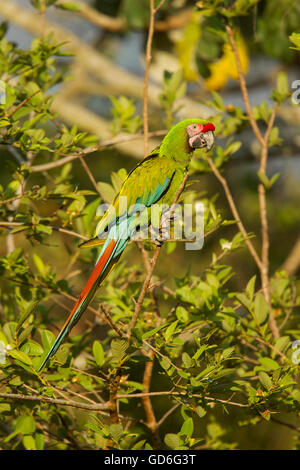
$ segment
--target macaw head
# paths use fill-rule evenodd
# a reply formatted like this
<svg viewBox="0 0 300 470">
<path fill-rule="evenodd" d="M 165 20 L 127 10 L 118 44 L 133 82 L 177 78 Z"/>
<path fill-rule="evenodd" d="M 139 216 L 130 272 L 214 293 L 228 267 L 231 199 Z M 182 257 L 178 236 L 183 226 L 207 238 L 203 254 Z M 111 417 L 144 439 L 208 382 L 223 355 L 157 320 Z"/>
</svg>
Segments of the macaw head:
<svg viewBox="0 0 300 470">
<path fill-rule="evenodd" d="M 206 147 L 208 151 L 211 149 L 214 143 L 214 135 L 215 125 L 206 120 L 198 118 L 192 118 L 181 121 L 173 126 L 163 140 L 160 149 L 161 154 L 170 156 L 170 158 L 174 158 L 178 161 L 186 161 L 192 158 L 194 150 Z"/>
<path fill-rule="evenodd" d="M 190 148 L 194 150 L 198 148 L 202 148 L 206 147 L 208 151 L 211 149 L 214 143 L 214 134 L 215 126 L 211 123 L 204 124 L 196 123 L 191 123 L 185 127 L 188 137 L 188 143 Z"/>
</svg>

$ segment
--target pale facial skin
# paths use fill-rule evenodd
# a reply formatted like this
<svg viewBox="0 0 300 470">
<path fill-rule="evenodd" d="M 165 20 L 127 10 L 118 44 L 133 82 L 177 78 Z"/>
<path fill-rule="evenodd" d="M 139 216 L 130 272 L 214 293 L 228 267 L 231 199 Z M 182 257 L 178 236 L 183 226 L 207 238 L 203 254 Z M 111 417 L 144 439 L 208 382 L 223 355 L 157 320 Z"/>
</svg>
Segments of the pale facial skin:
<svg viewBox="0 0 300 470">
<path fill-rule="evenodd" d="M 215 129 L 214 124 L 209 123 L 205 125 L 199 124 L 191 124 L 185 128 L 188 135 L 188 140 L 189 146 L 193 149 L 206 147 L 208 151 L 211 149 L 214 143 L 214 136 L 213 132 Z"/>
</svg>

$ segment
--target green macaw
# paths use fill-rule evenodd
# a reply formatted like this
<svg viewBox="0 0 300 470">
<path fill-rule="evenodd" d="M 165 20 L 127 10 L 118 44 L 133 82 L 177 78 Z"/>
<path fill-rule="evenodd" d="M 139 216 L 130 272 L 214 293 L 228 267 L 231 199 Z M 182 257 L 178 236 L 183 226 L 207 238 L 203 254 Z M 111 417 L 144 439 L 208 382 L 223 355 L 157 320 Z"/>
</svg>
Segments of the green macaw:
<svg viewBox="0 0 300 470">
<path fill-rule="evenodd" d="M 147 219 L 142 214 L 147 215 L 152 205 L 157 204 L 171 206 L 178 190 L 183 181 L 186 172 L 189 166 L 193 152 L 197 148 L 205 147 L 209 150 L 213 145 L 215 128 L 213 124 L 201 119 L 189 119 L 180 122 L 173 127 L 164 138 L 160 146 L 154 150 L 129 173 L 113 203 L 108 209 L 100 221 L 96 230 L 96 237 L 80 245 L 87 247 L 101 245 L 103 246 L 92 273 L 54 343 L 38 370 L 43 368 L 49 358 L 55 354 L 63 340 L 79 319 L 88 306 L 101 283 L 113 268 L 130 240 L 140 228 L 142 221 Z M 125 197 L 127 204 L 122 204 Z"/>
</svg>

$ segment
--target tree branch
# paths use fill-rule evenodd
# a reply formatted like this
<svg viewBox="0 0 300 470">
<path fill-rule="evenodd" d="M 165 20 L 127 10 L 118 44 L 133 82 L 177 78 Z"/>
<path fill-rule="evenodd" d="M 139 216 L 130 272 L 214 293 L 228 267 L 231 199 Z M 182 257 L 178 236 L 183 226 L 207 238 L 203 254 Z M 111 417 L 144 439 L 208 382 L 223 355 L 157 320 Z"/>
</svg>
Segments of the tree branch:
<svg viewBox="0 0 300 470">
<path fill-rule="evenodd" d="M 156 248 L 152 259 L 150 263 L 150 267 L 139 295 L 138 300 L 136 304 L 134 313 L 129 327 L 128 336 L 129 342 L 131 339 L 131 332 L 135 325 L 143 303 L 144 298 L 148 289 L 153 273 L 156 264 L 161 250 L 161 245 L 156 247 Z M 180 196 L 184 189 L 188 176 L 188 172 L 186 172 L 182 182 L 176 193 L 172 204 L 170 210 L 171 215 L 174 210 L 175 206 Z"/>
<path fill-rule="evenodd" d="M 17 400 L 34 401 L 48 403 L 63 406 L 67 406 L 86 410 L 95 411 L 110 410 L 111 406 L 110 402 L 93 404 L 81 403 L 76 401 L 70 400 L 65 400 L 59 399 L 38 395 L 33 396 L 20 394 L 8 393 L 0 393 L 0 397 L 4 400 Z"/>
<path fill-rule="evenodd" d="M 104 14 L 89 5 L 78 0 L 72 0 L 72 4 L 78 6 L 79 10 L 73 12 L 79 15 L 86 19 L 97 26 L 105 30 L 113 32 L 121 32 L 126 30 L 127 26 L 125 19 L 118 17 L 112 17 Z M 165 32 L 170 30 L 177 29 L 183 27 L 187 23 L 190 18 L 193 10 L 189 8 L 182 11 L 175 15 L 169 16 L 165 19 L 160 21 L 157 21 L 155 25 L 155 30 L 161 32 Z M 65 3 L 61 0 L 61 1 L 57 3 Z"/>
<path fill-rule="evenodd" d="M 1 16 L 21 27 L 37 35 L 53 33 L 56 41 L 65 43 L 64 48 L 72 53 L 76 54 L 76 60 L 85 71 L 106 84 L 108 84 L 114 93 L 121 94 L 143 98 L 144 86 L 143 80 L 139 77 L 120 67 L 112 62 L 89 45 L 81 41 L 81 39 L 71 32 L 59 25 L 46 21 L 44 25 L 40 20 L 40 15 L 25 8 L 21 8 L 14 0 L 0 0 L 0 6 Z M 185 107 L 184 115 L 187 117 L 199 117 L 199 113 L 203 119 L 213 114 L 214 110 L 195 102 L 193 99 L 185 97 L 182 101 Z M 149 102 L 157 107 L 161 104 L 159 98 L 161 91 L 160 86 L 152 83 L 149 86 Z M 66 113 L 68 109 L 64 107 L 68 105 L 71 110 L 71 103 L 66 103 L 60 106 L 60 112 Z M 73 114 L 73 118 L 80 119 L 81 123 L 78 127 L 82 128 L 84 121 L 81 117 Z M 72 118 L 72 113 L 70 112 L 68 117 Z M 97 117 L 93 112 L 89 114 Z M 82 110 L 86 109 L 81 106 Z"/>
<path fill-rule="evenodd" d="M 108 140 L 87 148 L 81 151 L 82 152 L 77 152 L 71 155 L 65 156 L 59 160 L 54 161 L 38 165 L 33 165 L 30 169 L 31 172 L 41 172 L 50 170 L 61 166 L 72 161 L 89 155 L 103 149 L 111 146 L 116 145 L 127 143 L 135 140 L 143 138 L 143 134 L 131 134 L 127 135 L 121 135 L 117 137 Z M 162 130 L 149 133 L 149 137 L 156 137 L 165 135 L 167 131 Z"/>
<path fill-rule="evenodd" d="M 268 155 L 268 143 L 271 131 L 273 127 L 278 106 L 276 105 L 273 110 L 270 117 L 265 135 L 263 136 L 254 117 L 251 106 L 245 78 L 243 74 L 239 55 L 232 28 L 228 25 L 226 25 L 226 31 L 235 57 L 238 73 L 240 87 L 246 110 L 253 132 L 257 139 L 261 148 L 259 172 L 266 176 L 266 167 Z M 263 184 L 260 182 L 258 186 L 258 195 L 260 210 L 261 232 L 262 245 L 261 250 L 261 257 L 259 265 L 263 293 L 269 308 L 269 325 L 273 335 L 275 338 L 279 338 L 280 334 L 274 315 L 271 301 L 269 275 L 269 236 L 266 201 L 266 190 Z"/>
<path fill-rule="evenodd" d="M 242 222 L 238 211 L 233 198 L 227 182 L 225 178 L 221 174 L 210 157 L 207 152 L 206 156 L 207 160 L 212 171 L 216 178 L 218 179 L 222 186 L 224 191 L 233 216 L 237 223 L 239 229 L 245 240 L 245 242 L 248 248 L 250 253 L 259 269 L 261 269 L 261 261 L 251 241 L 248 237 L 248 234 Z"/>
</svg>

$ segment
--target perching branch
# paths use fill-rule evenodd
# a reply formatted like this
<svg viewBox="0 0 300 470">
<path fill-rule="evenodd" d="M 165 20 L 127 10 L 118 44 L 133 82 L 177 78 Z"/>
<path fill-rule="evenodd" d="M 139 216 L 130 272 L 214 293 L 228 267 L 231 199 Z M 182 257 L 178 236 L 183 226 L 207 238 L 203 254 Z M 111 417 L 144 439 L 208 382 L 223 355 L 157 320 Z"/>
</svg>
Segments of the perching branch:
<svg viewBox="0 0 300 470">
<path fill-rule="evenodd" d="M 143 303 L 144 298 L 148 289 L 153 273 L 156 264 L 161 250 L 161 245 L 156 247 L 152 260 L 151 258 L 151 264 L 143 285 L 139 295 L 138 300 L 135 306 L 135 310 L 129 328 L 128 336 L 130 342 L 131 339 L 131 332 L 135 325 Z M 188 177 L 188 173 L 187 171 L 180 186 L 177 191 L 170 209 L 170 215 L 174 209 L 179 198 L 185 187 L 186 182 Z"/>
</svg>

